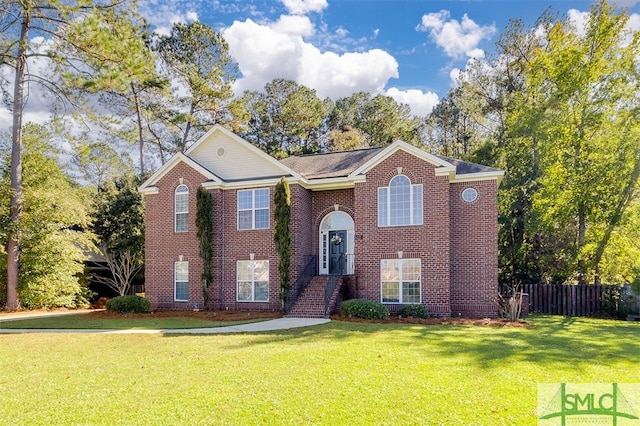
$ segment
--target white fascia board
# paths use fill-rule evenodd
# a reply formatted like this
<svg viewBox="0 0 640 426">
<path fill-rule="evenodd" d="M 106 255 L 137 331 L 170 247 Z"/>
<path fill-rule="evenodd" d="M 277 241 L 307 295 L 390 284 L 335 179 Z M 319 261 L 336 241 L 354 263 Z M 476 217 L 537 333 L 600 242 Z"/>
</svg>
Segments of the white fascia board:
<svg viewBox="0 0 640 426">
<path fill-rule="evenodd" d="M 245 181 L 229 182 L 220 182 L 210 181 L 204 182 L 200 185 L 206 189 L 221 189 L 223 190 L 240 189 L 267 187 L 273 186 L 280 182 L 281 178 L 269 178 L 271 179 L 249 180 Z M 290 183 L 292 182 L 288 180 Z"/>
<path fill-rule="evenodd" d="M 154 195 L 159 193 L 159 188 L 156 186 L 152 186 L 142 187 L 142 186 L 138 188 L 138 190 L 139 192 L 144 195 Z"/>
<path fill-rule="evenodd" d="M 244 146 L 254 154 L 261 157 L 273 165 L 281 169 L 284 175 L 290 175 L 299 179 L 300 175 L 254 145 L 219 124 L 216 124 L 184 153 L 188 155 L 207 140 L 209 136 L 216 132 L 220 132 L 224 134 L 235 142 Z"/>
<path fill-rule="evenodd" d="M 501 170 L 489 172 L 471 173 L 462 175 L 458 175 L 451 181 L 452 183 L 471 182 L 475 181 L 496 180 L 498 181 L 498 185 L 500 185 L 505 172 Z"/>
<path fill-rule="evenodd" d="M 211 180 L 220 182 L 220 179 L 215 175 L 182 153 L 177 153 L 166 163 L 161 167 L 138 188 L 139 192 L 144 193 L 149 193 L 146 188 L 154 187 L 157 182 L 180 162 L 183 162 L 208 179 Z"/>
<path fill-rule="evenodd" d="M 341 189 L 347 189 L 354 188 L 356 183 L 366 181 L 366 175 L 360 175 L 358 176 L 354 176 L 335 178 L 314 179 L 301 181 L 301 185 L 305 188 L 314 191 L 334 190 Z"/>
</svg>

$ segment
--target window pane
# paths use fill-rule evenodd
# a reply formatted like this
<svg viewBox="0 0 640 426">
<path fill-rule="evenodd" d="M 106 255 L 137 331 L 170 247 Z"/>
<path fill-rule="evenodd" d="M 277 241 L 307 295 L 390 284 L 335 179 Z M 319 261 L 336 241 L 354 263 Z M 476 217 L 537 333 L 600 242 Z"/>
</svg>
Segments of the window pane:
<svg viewBox="0 0 640 426">
<path fill-rule="evenodd" d="M 396 176 L 390 183 L 389 191 L 390 203 L 390 225 L 406 225 L 410 224 L 410 216 L 411 212 L 410 195 L 411 186 L 409 180 L 403 176 Z"/>
<path fill-rule="evenodd" d="M 412 187 L 413 195 L 413 225 L 423 225 L 423 201 L 422 203 L 423 185 L 415 185 Z"/>
<path fill-rule="evenodd" d="M 400 276 L 399 265 L 398 260 L 393 259 L 389 260 L 381 260 L 381 273 L 382 281 L 400 281 Z"/>
<path fill-rule="evenodd" d="M 403 262 L 402 280 L 407 281 L 420 281 L 420 259 L 404 259 Z"/>
<path fill-rule="evenodd" d="M 188 213 L 179 213 L 181 214 L 176 214 L 175 221 L 175 232 L 187 232 L 188 230 Z"/>
<path fill-rule="evenodd" d="M 175 299 L 178 300 L 188 300 L 188 283 L 186 282 L 176 282 L 175 287 Z"/>
<path fill-rule="evenodd" d="M 250 281 L 239 281 L 238 284 L 238 295 L 237 297 L 239 301 L 251 301 L 251 289 L 252 285 Z"/>
<path fill-rule="evenodd" d="M 378 188 L 378 226 L 388 226 L 387 219 L 387 187 Z"/>
<path fill-rule="evenodd" d="M 399 287 L 397 282 L 382 282 L 382 303 L 399 303 Z"/>
<path fill-rule="evenodd" d="M 269 263 L 266 259 L 261 261 L 254 261 L 254 281 L 269 281 Z"/>
<path fill-rule="evenodd" d="M 188 281 L 188 262 L 175 262 L 175 281 Z"/>
<path fill-rule="evenodd" d="M 269 289 L 268 282 L 262 281 L 258 282 L 255 282 L 255 300 L 258 301 L 268 301 L 268 295 Z"/>
<path fill-rule="evenodd" d="M 269 189 L 258 189 L 260 190 L 255 190 L 255 203 L 254 208 L 258 209 L 265 208 L 269 209 Z"/>
<path fill-rule="evenodd" d="M 252 207 L 252 195 L 253 191 L 249 190 L 245 190 L 243 191 L 238 191 L 238 208 L 241 209 L 251 209 Z"/>
<path fill-rule="evenodd" d="M 255 213 L 255 229 L 268 229 L 269 227 L 269 212 L 268 208 L 263 210 L 256 210 Z"/>
<path fill-rule="evenodd" d="M 249 261 L 238 261 L 237 264 L 237 280 L 240 281 L 250 281 L 252 272 L 251 267 L 251 262 Z"/>
<path fill-rule="evenodd" d="M 402 299 L 403 303 L 420 303 L 420 282 L 402 282 Z"/>
<path fill-rule="evenodd" d="M 252 213 L 251 209 L 246 211 L 239 211 L 238 214 L 238 229 L 244 230 L 245 229 L 252 229 Z"/>
<path fill-rule="evenodd" d="M 178 213 L 188 212 L 188 194 L 176 194 L 175 201 L 175 212 Z"/>
</svg>

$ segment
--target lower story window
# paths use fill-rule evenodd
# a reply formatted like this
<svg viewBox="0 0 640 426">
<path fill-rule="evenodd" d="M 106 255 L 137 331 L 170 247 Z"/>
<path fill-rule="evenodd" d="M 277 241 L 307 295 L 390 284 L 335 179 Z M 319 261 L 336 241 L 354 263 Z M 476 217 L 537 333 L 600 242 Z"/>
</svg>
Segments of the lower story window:
<svg viewBox="0 0 640 426">
<path fill-rule="evenodd" d="M 257 301 L 261 302 L 269 300 L 269 260 L 251 260 L 247 261 L 237 261 L 237 301 Z"/>
<path fill-rule="evenodd" d="M 381 262 L 381 298 L 383 303 L 414 304 L 419 304 L 421 297 L 421 263 L 420 259 L 383 259 Z"/>
<path fill-rule="evenodd" d="M 184 261 L 180 261 L 174 263 L 174 301 L 188 301 L 188 292 L 189 284 L 188 280 L 189 272 L 189 266 L 188 262 Z"/>
</svg>

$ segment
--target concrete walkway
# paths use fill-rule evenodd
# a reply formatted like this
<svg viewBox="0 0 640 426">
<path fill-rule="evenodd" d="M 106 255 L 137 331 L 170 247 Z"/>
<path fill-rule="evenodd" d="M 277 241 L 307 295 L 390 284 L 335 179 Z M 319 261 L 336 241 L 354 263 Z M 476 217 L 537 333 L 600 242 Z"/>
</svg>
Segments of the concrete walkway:
<svg viewBox="0 0 640 426">
<path fill-rule="evenodd" d="M 103 334 L 215 334 L 271 331 L 313 326 L 326 323 L 331 319 L 313 318 L 279 318 L 273 320 L 222 327 L 182 329 L 167 329 L 153 330 L 127 329 L 121 330 L 99 329 L 4 329 L 0 327 L 0 334 L 50 333 L 80 333 Z M 0 322 L 43 317 L 49 317 L 93 312 L 95 311 L 61 311 L 59 312 L 37 312 L 33 313 L 25 312 L 21 312 L 0 315 Z"/>
</svg>

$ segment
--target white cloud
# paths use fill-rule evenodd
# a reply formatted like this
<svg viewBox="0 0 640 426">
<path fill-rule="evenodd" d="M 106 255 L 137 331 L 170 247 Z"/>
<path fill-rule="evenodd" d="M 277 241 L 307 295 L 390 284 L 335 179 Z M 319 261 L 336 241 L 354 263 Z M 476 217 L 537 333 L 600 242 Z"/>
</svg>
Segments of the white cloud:
<svg viewBox="0 0 640 426">
<path fill-rule="evenodd" d="M 301 24 L 305 18 L 298 17 L 298 31 L 285 30 L 283 23 L 285 18 L 281 17 L 279 21 L 270 25 L 258 24 L 249 19 L 243 22 L 236 21 L 229 27 L 223 30 L 223 34 L 230 47 L 230 53 L 238 65 L 243 75 L 236 83 L 234 89 L 238 94 L 246 90 L 263 90 L 265 84 L 276 78 L 290 79 L 316 90 L 320 98 L 328 97 L 335 99 L 346 96 L 358 91 L 373 93 L 382 93 L 389 79 L 398 77 L 398 62 L 385 51 L 374 49 L 364 52 L 337 54 L 333 52 L 322 52 L 315 46 L 303 40 L 302 35 L 309 33 L 309 28 Z"/>
<path fill-rule="evenodd" d="M 292 36 L 309 36 L 314 34 L 314 27 L 308 17 L 304 16 L 282 15 L 280 19 L 270 28 L 276 33 L 284 34 Z"/>
<path fill-rule="evenodd" d="M 478 57 L 479 53 L 478 45 L 483 40 L 488 40 L 496 33 L 496 28 L 494 25 L 488 26 L 481 26 L 477 24 L 465 14 L 460 22 L 454 19 L 450 19 L 450 12 L 442 9 L 440 12 L 427 14 L 423 15 L 421 22 L 415 30 L 428 32 L 435 43 L 444 50 L 447 55 L 454 59 L 459 59 L 465 56 L 470 57 Z"/>
<path fill-rule="evenodd" d="M 393 87 L 386 90 L 386 95 L 391 97 L 399 103 L 407 104 L 410 106 L 412 114 L 423 117 L 428 115 L 439 101 L 439 96 L 435 93 L 430 91 L 426 92 L 417 89 L 401 90 Z"/>
<path fill-rule="evenodd" d="M 570 9 L 567 13 L 568 21 L 574 26 L 576 30 L 578 35 L 583 36 L 586 34 L 586 28 L 588 23 L 589 17 L 589 12 L 585 12 L 574 9 Z"/>
<path fill-rule="evenodd" d="M 304 15 L 310 12 L 320 12 L 325 9 L 328 5 L 326 0 L 281 0 L 283 5 L 286 7 L 289 12 L 295 15 Z"/>
</svg>

